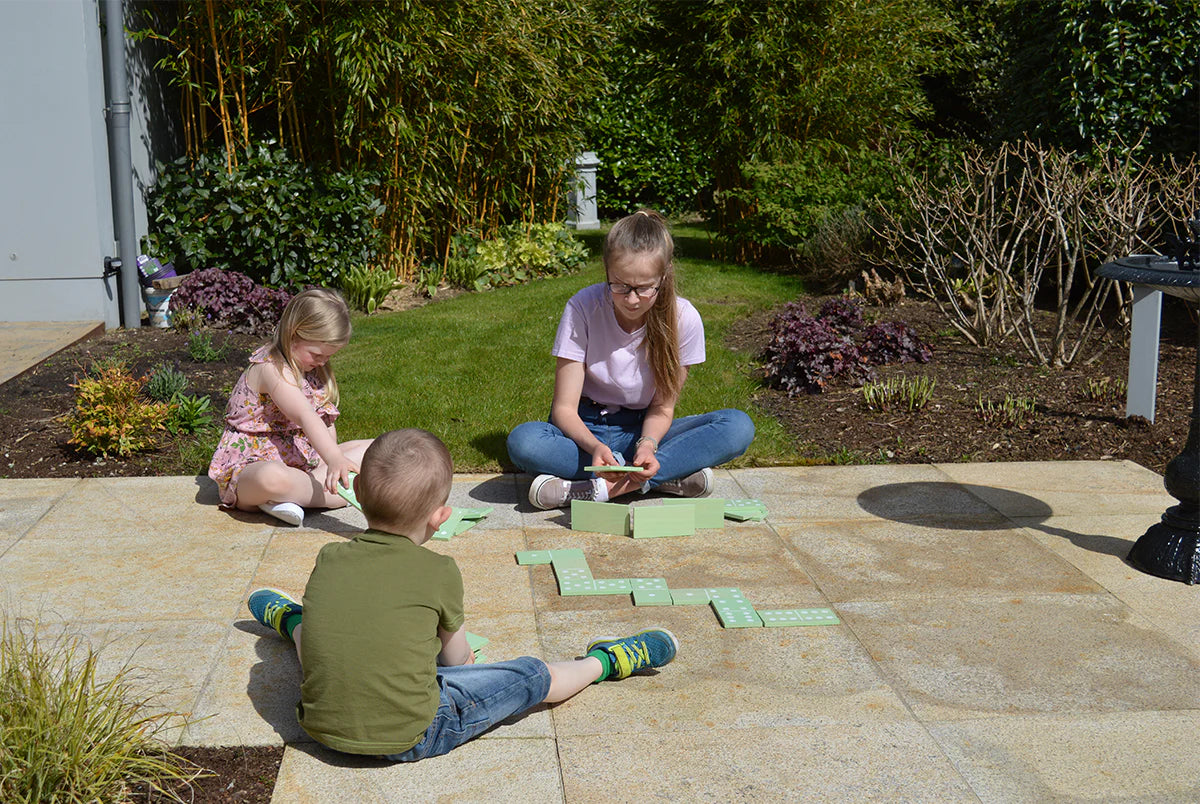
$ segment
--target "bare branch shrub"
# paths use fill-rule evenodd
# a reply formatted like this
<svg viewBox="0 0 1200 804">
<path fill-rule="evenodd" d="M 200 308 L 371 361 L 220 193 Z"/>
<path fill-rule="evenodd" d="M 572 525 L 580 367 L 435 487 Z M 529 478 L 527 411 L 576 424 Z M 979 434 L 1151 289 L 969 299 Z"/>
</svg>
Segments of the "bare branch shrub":
<svg viewBox="0 0 1200 804">
<path fill-rule="evenodd" d="M 903 273 L 913 290 L 933 301 L 949 322 L 976 346 L 998 345 L 1014 335 L 1028 354 L 1042 365 L 1061 367 L 1096 359 L 1106 328 L 1101 314 L 1116 308 L 1113 324 L 1123 335 L 1129 327 L 1125 304 L 1128 288 L 1095 275 L 1099 265 L 1125 255 L 1153 251 L 1163 227 L 1197 202 L 1198 175 L 1195 157 L 1182 165 L 1173 160 L 1161 165 L 1135 161 L 1132 150 L 1101 146 L 1086 160 L 1071 152 L 1025 143 L 1006 144 L 990 154 L 977 148 L 966 151 L 948 177 L 926 175 L 914 181 L 907 211 L 882 210 L 883 224 L 876 229 L 891 263 Z M 1050 316 L 1037 306 L 1050 303 Z"/>
</svg>

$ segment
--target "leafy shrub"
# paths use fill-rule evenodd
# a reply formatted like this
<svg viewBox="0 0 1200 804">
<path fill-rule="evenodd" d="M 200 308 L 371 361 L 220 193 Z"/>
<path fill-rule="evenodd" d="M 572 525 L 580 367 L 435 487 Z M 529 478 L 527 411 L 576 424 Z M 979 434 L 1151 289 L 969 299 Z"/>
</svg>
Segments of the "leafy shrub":
<svg viewBox="0 0 1200 804">
<path fill-rule="evenodd" d="M 212 424 L 210 412 L 211 402 L 209 395 L 193 396 L 178 394 L 172 401 L 169 415 L 165 423 L 166 429 L 174 435 L 179 433 L 194 434 L 207 429 Z"/>
<path fill-rule="evenodd" d="M 827 300 L 822 306 L 817 317 L 827 322 L 837 331 L 847 333 L 860 329 L 864 323 L 864 317 L 861 305 L 846 295 Z"/>
<path fill-rule="evenodd" d="M 794 161 L 750 162 L 741 167 L 745 186 L 727 191 L 727 197 L 741 204 L 750 213 L 728 226 L 728 236 L 756 252 L 781 259 L 792 257 L 823 230 L 831 219 L 877 201 L 886 202 L 896 197 L 900 185 L 898 173 L 899 160 L 865 145 L 853 150 L 829 141 L 819 141 L 802 148 Z"/>
<path fill-rule="evenodd" d="M 177 368 L 169 364 L 162 363 L 152 368 L 145 386 L 145 393 L 151 400 L 159 402 L 169 402 L 178 394 L 182 393 L 188 385 L 188 378 Z"/>
<path fill-rule="evenodd" d="M 651 207 L 671 213 L 691 212 L 698 208 L 697 192 L 712 185 L 708 154 L 700 141 L 687 135 L 674 119 L 673 100 L 663 102 L 655 96 L 661 91 L 650 83 L 628 75 L 624 65 L 619 62 L 612 67 L 619 73 L 607 93 L 598 99 L 591 113 L 588 141 L 599 157 L 596 179 L 597 205 L 602 216 L 622 216 L 642 207 Z"/>
<path fill-rule="evenodd" d="M 579 268 L 587 259 L 587 248 L 559 224 L 546 223 L 527 226 L 516 224 L 500 227 L 498 238 L 483 240 L 464 234 L 457 236 L 452 243 L 450 256 L 444 267 L 428 265 L 422 274 L 422 281 L 432 293 L 441 280 L 458 286 L 480 290 L 487 288 L 519 284 L 540 277 L 564 274 Z"/>
<path fill-rule="evenodd" d="M 125 367 L 109 365 L 101 369 L 92 376 L 85 376 L 70 387 L 76 388 L 76 409 L 69 417 L 69 428 L 72 434 L 69 443 L 88 453 L 101 456 L 115 455 L 125 458 L 135 452 L 151 448 L 155 442 L 156 431 L 162 430 L 170 408 L 166 403 L 144 401 L 139 397 L 147 378 L 134 378 Z"/>
<path fill-rule="evenodd" d="M 196 307 L 183 307 L 172 312 L 170 318 L 170 324 L 171 328 L 184 332 L 191 332 L 197 330 L 206 324 L 206 319 L 205 313 Z"/>
<path fill-rule="evenodd" d="M 0 800 L 8 802 L 110 802 L 130 800 L 128 794 L 133 787 L 158 791 L 198 778 L 200 770 L 167 750 L 166 743 L 155 739 L 155 734 L 182 716 L 172 713 L 151 713 L 146 698 L 135 693 L 132 681 L 133 669 L 126 664 L 107 682 L 96 677 L 100 656 L 74 636 L 61 637 L 48 644 L 38 639 L 35 623 L 5 623 L 0 628 L 0 760 Z"/>
<path fill-rule="evenodd" d="M 172 295 L 170 302 L 170 310 L 194 310 L 203 315 L 203 320 L 209 325 L 242 332 L 259 333 L 269 332 L 275 325 L 291 297 L 286 290 L 262 287 L 249 277 L 239 272 L 211 268 L 189 273 Z"/>
<path fill-rule="evenodd" d="M 214 346 L 212 333 L 205 331 L 197 331 L 189 334 L 188 345 L 188 352 L 194 362 L 214 362 L 224 358 L 226 351 L 224 347 Z"/>
<path fill-rule="evenodd" d="M 396 283 L 395 274 L 385 269 L 373 266 L 355 265 L 343 274 L 340 288 L 349 307 L 371 314 L 385 299 Z"/>
<path fill-rule="evenodd" d="M 861 353 L 874 365 L 915 362 L 926 363 L 932 359 L 932 350 L 920 340 L 913 328 L 902 322 L 889 322 L 872 323 L 865 331 L 860 344 Z"/>
<path fill-rule="evenodd" d="M 192 165 L 185 157 L 160 167 L 157 183 L 148 194 L 147 209 L 155 230 L 146 243 L 147 253 L 169 255 L 176 265 L 189 270 L 214 269 L 243 272 L 261 284 L 296 287 L 307 284 L 334 286 L 349 266 L 376 263 L 381 248 L 377 221 L 385 209 L 376 196 L 377 180 L 369 175 L 352 172 L 320 172 L 292 161 L 284 150 L 269 142 L 239 152 L 230 171 L 224 151 L 199 156 Z"/>
<path fill-rule="evenodd" d="M 901 322 L 879 322 L 862 329 L 863 317 L 861 306 L 853 297 L 844 296 L 826 301 L 817 317 L 810 316 L 803 304 L 789 303 L 770 323 L 772 338 L 763 352 L 767 380 L 793 395 L 803 392 L 820 394 L 834 379 L 843 378 L 855 385 L 874 379 L 874 366 L 898 362 L 929 362 L 933 352 L 921 342 L 912 328 Z M 861 341 L 856 344 L 854 338 L 861 331 Z"/>
<path fill-rule="evenodd" d="M 870 378 L 873 371 L 850 337 L 837 331 L 828 321 L 810 316 L 803 304 L 790 303 L 771 322 L 772 337 L 765 350 L 767 378 L 781 386 L 790 396 L 801 392 L 820 393 L 836 378 L 844 376 L 853 382 L 860 382 Z"/>
</svg>

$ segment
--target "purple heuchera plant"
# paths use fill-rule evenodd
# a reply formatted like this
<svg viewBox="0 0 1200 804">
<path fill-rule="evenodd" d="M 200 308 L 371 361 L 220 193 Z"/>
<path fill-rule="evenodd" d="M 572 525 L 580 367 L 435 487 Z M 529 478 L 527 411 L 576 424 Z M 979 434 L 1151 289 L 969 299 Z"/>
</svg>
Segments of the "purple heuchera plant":
<svg viewBox="0 0 1200 804">
<path fill-rule="evenodd" d="M 926 363 L 932 359 L 932 350 L 921 341 L 912 327 L 902 322 L 890 321 L 875 323 L 868 327 L 860 344 L 861 353 L 874 365 L 915 362 Z"/>
<path fill-rule="evenodd" d="M 288 291 L 260 286 L 247 276 L 239 272 L 211 268 L 190 272 L 171 296 L 169 307 L 171 311 L 189 308 L 197 309 L 204 314 L 206 322 L 213 326 L 237 331 L 264 334 L 274 327 L 292 295 Z"/>
<path fill-rule="evenodd" d="M 842 296 L 826 301 L 822 306 L 817 317 L 831 325 L 836 331 L 848 334 L 862 328 L 864 319 L 861 306 L 852 299 L 846 296 Z"/>
<path fill-rule="evenodd" d="M 870 325 L 863 331 L 863 310 L 853 299 L 842 297 L 825 302 L 818 317 L 810 316 L 802 303 L 789 303 L 770 323 L 772 337 L 763 353 L 768 381 L 784 389 L 790 396 L 800 393 L 820 393 L 834 380 L 841 377 L 856 385 L 873 379 L 875 365 L 900 362 L 930 362 L 933 351 L 920 340 L 913 328 L 901 322 L 882 322 Z M 851 336 L 862 331 L 861 341 L 857 345 Z"/>
<path fill-rule="evenodd" d="M 767 378 L 778 384 L 790 395 L 801 393 L 821 393 L 836 377 L 845 377 L 856 384 L 869 380 L 874 373 L 850 337 L 838 332 L 826 321 L 809 315 L 803 304 L 790 303 L 771 323 L 772 337 L 765 351 Z"/>
</svg>

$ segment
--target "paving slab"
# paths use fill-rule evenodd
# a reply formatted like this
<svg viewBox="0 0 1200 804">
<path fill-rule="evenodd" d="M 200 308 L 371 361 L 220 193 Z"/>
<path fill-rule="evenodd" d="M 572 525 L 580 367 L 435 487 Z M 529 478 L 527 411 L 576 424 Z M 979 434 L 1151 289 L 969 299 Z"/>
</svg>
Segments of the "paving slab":
<svg viewBox="0 0 1200 804">
<path fill-rule="evenodd" d="M 927 465 L 896 466 L 792 467 L 734 470 L 732 474 L 748 497 L 759 499 L 767 505 L 770 522 L 803 521 L 839 521 L 857 519 L 887 518 L 902 521 L 924 521 L 932 517 L 942 521 L 999 520 L 1000 514 L 984 501 L 962 488 L 936 467 Z"/>
<path fill-rule="evenodd" d="M 548 659 L 575 657 L 594 638 L 632 634 L 649 627 L 666 627 L 680 640 L 681 648 L 675 662 L 653 673 L 600 684 L 552 709 L 558 737 L 569 735 L 630 734 L 649 732 L 665 734 L 703 732 L 719 724 L 725 728 L 770 728 L 797 725 L 904 720 L 910 716 L 867 652 L 848 629 L 838 626 L 785 629 L 754 628 L 723 629 L 708 606 L 675 606 L 600 612 L 542 612 L 537 619 Z"/>
<path fill-rule="evenodd" d="M 55 354 L 84 339 L 101 337 L 105 331 L 105 324 L 101 321 L 69 321 L 65 322 L 0 322 L 0 384 L 24 373 Z"/>
<path fill-rule="evenodd" d="M 613 791 L 602 799 L 615 801 L 746 802 L 806 801 L 977 802 L 972 790 L 924 729 L 915 722 L 894 723 L 738 729 L 716 728 L 687 734 L 686 739 L 671 739 L 652 733 L 562 737 L 558 740 L 566 800 L 584 802 L 602 800 L 597 791 Z"/>
<path fill-rule="evenodd" d="M 295 721 L 301 669 L 292 646 L 251 619 L 244 603 L 253 587 L 275 586 L 300 595 L 321 546 L 352 537 L 366 522 L 354 509 L 309 513 L 302 528 L 287 527 L 262 514 L 220 510 L 213 483 L 204 477 L 37 480 L 0 480 L 0 600 L 9 619 L 29 615 L 48 636 L 72 632 L 100 649 L 103 672 L 129 666 L 156 711 L 185 713 L 160 735 L 186 745 L 287 745 L 274 801 L 496 800 L 589 802 L 599 799 L 1013 801 L 1044 800 L 1190 800 L 1200 797 L 1194 736 L 1200 716 L 1200 622 L 1194 615 L 1200 589 L 1145 575 L 1123 561 L 1134 540 L 1171 504 L 1157 475 L 1127 461 L 1057 463 L 758 468 L 717 471 L 716 495 L 764 500 L 769 518 L 678 538 L 645 540 L 572 532 L 565 511 L 536 512 L 525 498 L 530 477 L 515 475 L 456 476 L 451 504 L 495 509 L 473 529 L 430 548 L 455 557 L 464 575 L 469 630 L 490 638 L 485 653 L 495 661 L 531 654 L 553 660 L 578 657 L 591 639 L 663 624 L 683 643 L 677 661 L 660 671 L 590 687 L 574 699 L 519 716 L 450 755 L 405 767 L 339 755 L 313 743 Z M 552 566 L 516 564 L 516 551 L 580 548 L 596 578 L 665 578 L 671 588 L 740 588 L 758 609 L 832 608 L 840 625 L 795 628 L 722 628 L 710 606 L 635 607 L 629 595 L 561 597 Z M 632 499 L 634 505 L 660 505 L 654 494 Z"/>
<path fill-rule="evenodd" d="M 953 529 L 891 521 L 855 521 L 776 525 L 779 535 L 794 548 L 800 564 L 830 601 L 838 602 L 857 600 L 894 600 L 899 598 L 975 594 L 1099 593 L 1103 587 L 1036 540 L 1028 530 L 1015 526 L 985 530 Z"/>
<path fill-rule="evenodd" d="M 354 802 L 358 804 L 384 804 L 452 800 L 456 802 L 526 802 L 536 804 L 564 801 L 559 767 L 558 744 L 551 738 L 475 740 L 445 755 L 410 764 L 394 764 L 337 754 L 314 744 L 287 747 L 271 801 L 290 804 L 325 804 L 329 802 Z M 607 800 L 621 799 L 611 792 L 603 796 Z"/>
<path fill-rule="evenodd" d="M 1092 578 L 1128 607 L 1153 623 L 1159 629 L 1193 650 L 1194 655 L 1200 656 L 1200 619 L 1195 615 L 1200 601 L 1200 588 L 1147 575 L 1126 562 L 1125 558 L 1138 537 L 1160 520 L 1159 514 L 1129 514 L 1121 516 L 1108 515 L 1055 517 L 1045 520 L 1013 520 L 1018 524 L 1024 524 L 1027 532 L 1042 545 L 1058 554 Z"/>
<path fill-rule="evenodd" d="M 1108 594 L 1045 596 L 911 600 L 881 603 L 844 603 L 836 609 L 916 715 L 923 720 L 968 719 L 990 715 L 1028 713 L 1200 710 L 1200 664 L 1192 653 Z"/>
<path fill-rule="evenodd" d="M 930 732 L 962 775 L 983 802 L 1072 801 L 1200 801 L 1200 777 L 1195 773 L 1200 761 L 1200 743 L 1194 738 L 1200 728 L 1200 712 L 1181 712 L 1136 712 L 1087 717 L 1064 715 L 998 718 L 930 724 Z"/>
</svg>

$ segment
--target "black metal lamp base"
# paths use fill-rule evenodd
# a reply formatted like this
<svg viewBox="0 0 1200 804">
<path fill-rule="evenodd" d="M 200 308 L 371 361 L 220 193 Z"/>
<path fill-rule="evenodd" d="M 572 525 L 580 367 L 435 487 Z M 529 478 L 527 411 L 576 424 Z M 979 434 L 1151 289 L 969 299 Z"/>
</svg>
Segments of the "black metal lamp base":
<svg viewBox="0 0 1200 804">
<path fill-rule="evenodd" d="M 1184 505 L 1177 505 L 1167 509 L 1160 522 L 1150 527 L 1137 541 L 1127 556 L 1127 561 L 1136 568 L 1146 573 L 1192 585 L 1200 582 L 1200 509 Z"/>
</svg>

